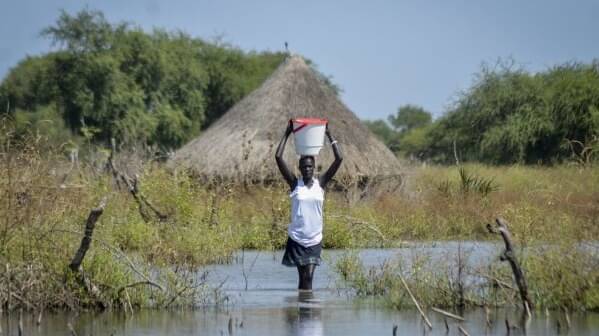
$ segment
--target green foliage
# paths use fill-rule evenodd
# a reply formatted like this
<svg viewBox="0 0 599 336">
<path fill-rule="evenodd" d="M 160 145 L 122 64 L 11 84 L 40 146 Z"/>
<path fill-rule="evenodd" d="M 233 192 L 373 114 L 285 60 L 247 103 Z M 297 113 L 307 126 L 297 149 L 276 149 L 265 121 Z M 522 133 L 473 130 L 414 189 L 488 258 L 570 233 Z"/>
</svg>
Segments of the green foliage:
<svg viewBox="0 0 599 336">
<path fill-rule="evenodd" d="M 524 163 L 558 163 L 573 158 L 586 162 L 593 160 L 599 132 L 596 121 L 596 112 L 599 105 L 599 63 L 588 64 L 570 63 L 554 67 L 536 74 L 531 74 L 521 69 L 515 69 L 512 64 L 503 64 L 497 69 L 483 67 L 472 86 L 460 96 L 454 106 L 419 137 L 428 139 L 407 147 L 405 153 L 439 162 L 448 163 L 454 160 L 454 148 L 462 161 L 478 161 L 495 164 Z"/>
<path fill-rule="evenodd" d="M 571 242 L 563 242 L 558 246 L 543 246 L 525 256 L 523 265 L 534 301 L 543 306 L 573 309 L 599 309 L 599 302 L 596 289 L 599 284 L 599 257 L 596 247 L 576 244 Z"/>
<path fill-rule="evenodd" d="M 462 295 L 472 296 L 471 293 L 460 292 L 460 284 L 465 285 L 464 275 L 457 274 L 456 267 L 464 267 L 463 260 L 467 257 L 464 253 L 460 254 L 462 259 L 458 259 L 456 255 L 451 254 L 440 260 L 434 260 L 432 256 L 415 247 L 409 259 L 399 254 L 390 260 L 386 260 L 377 266 L 365 267 L 359 257 L 353 253 L 342 256 L 337 262 L 335 267 L 345 285 L 352 289 L 357 296 L 372 296 L 381 298 L 385 304 L 398 309 L 415 306 L 401 279 L 403 276 L 410 291 L 417 299 L 420 305 L 424 307 L 432 306 L 457 308 L 465 299 Z M 484 301 L 486 297 L 479 297 L 480 302 Z M 458 265 L 454 264 L 456 260 L 463 263 Z"/>
<path fill-rule="evenodd" d="M 407 105 L 400 106 L 396 115 L 391 115 L 388 117 L 389 121 L 394 128 L 402 133 L 417 128 L 423 127 L 428 125 L 432 122 L 432 118 L 431 114 L 419 106 L 407 104 Z"/>
<path fill-rule="evenodd" d="M 396 143 L 397 143 L 398 133 L 392 129 L 386 121 L 379 119 L 377 120 L 364 120 L 362 121 L 364 125 L 388 147 L 393 150 Z"/>
<path fill-rule="evenodd" d="M 144 143 L 163 149 L 177 148 L 195 136 L 261 83 L 286 57 L 281 53 L 246 53 L 232 46 L 204 41 L 179 32 L 173 33 L 157 30 L 149 33 L 125 23 L 113 24 L 107 21 L 101 12 L 85 9 L 74 15 L 62 11 L 55 24 L 43 30 L 42 35 L 49 38 L 63 49 L 38 57 L 28 57 L 17 65 L 0 85 L 0 114 L 14 116 L 21 111 L 35 116 L 42 109 L 53 108 L 72 132 L 71 137 L 76 144 L 79 136 L 96 143 L 109 143 L 113 137 L 121 144 L 129 145 Z M 60 128 L 52 131 L 46 127 L 46 131 L 63 132 Z M 31 115 L 28 119 L 41 119 Z"/>
<path fill-rule="evenodd" d="M 434 126 L 430 123 L 429 125 L 412 129 L 408 131 L 403 132 L 399 141 L 399 142 L 395 147 L 397 151 L 401 154 L 405 156 L 410 156 L 419 159 L 423 159 L 423 154 L 422 149 L 427 148 L 430 144 L 429 133 Z"/>
<path fill-rule="evenodd" d="M 379 267 L 366 270 L 359 256 L 356 252 L 349 252 L 336 261 L 335 265 L 335 269 L 340 275 L 343 282 L 348 285 L 354 290 L 356 295 L 361 296 L 382 296 L 389 293 L 389 288 L 394 286 L 398 279 L 394 273 L 398 266 L 388 263 L 384 263 Z"/>
<path fill-rule="evenodd" d="M 344 285 L 353 290 L 354 295 L 365 297 L 379 297 L 385 304 L 398 309 L 414 304 L 400 278 L 405 278 L 406 284 L 421 306 L 428 307 L 443 307 L 456 309 L 467 306 L 520 306 L 520 300 L 516 285 L 509 265 L 494 258 L 474 262 L 470 257 L 472 252 L 458 248 L 456 252 L 448 251 L 439 258 L 434 258 L 424 249 L 414 246 L 407 257 L 400 253 L 396 256 L 376 266 L 367 267 L 355 252 L 348 253 L 337 260 L 335 264 L 335 269 Z M 521 262 L 532 300 L 538 308 L 578 310 L 595 310 L 599 308 L 597 285 L 599 278 L 597 248 L 570 241 L 560 242 L 556 245 L 544 245 L 525 248 L 517 257 Z M 507 289 L 506 284 L 512 287 Z"/>
<path fill-rule="evenodd" d="M 493 178 L 487 178 L 476 175 L 467 171 L 464 167 L 459 167 L 460 187 L 461 193 L 467 194 L 471 192 L 476 192 L 483 196 L 483 197 L 488 196 L 492 192 L 497 190 L 498 186 L 494 182 Z"/>
<path fill-rule="evenodd" d="M 238 101 L 260 85 L 283 60 L 284 55 L 280 53 L 273 53 L 269 52 L 257 53 L 253 52 L 245 53 L 238 49 L 226 44 L 206 44 L 201 51 L 201 58 L 206 67 L 209 80 L 204 91 L 206 102 L 206 123 L 204 127 L 208 126 L 228 110 Z"/>
<path fill-rule="evenodd" d="M 437 188 L 443 196 L 452 197 L 458 194 L 462 196 L 467 196 L 473 193 L 475 193 L 483 197 L 487 197 L 490 193 L 498 190 L 498 187 L 493 178 L 487 178 L 471 172 L 464 167 L 459 167 L 458 171 L 459 179 L 456 187 L 453 182 L 449 180 L 445 180 L 439 183 Z"/>
<path fill-rule="evenodd" d="M 17 64 L 7 75 L 0 86 L 0 115 L 6 115 L 18 108 L 27 111 L 34 111 L 37 107 L 50 104 L 55 98 L 57 88 L 55 84 L 53 68 L 54 56 L 50 55 L 45 57 L 36 57 L 28 56 Z"/>
<path fill-rule="evenodd" d="M 388 147 L 394 152 L 412 156 L 419 150 L 427 145 L 428 141 L 426 137 L 431 125 L 432 115 L 419 106 L 407 104 L 400 107 L 396 115 L 389 116 L 388 120 L 392 127 L 384 120 L 362 121 L 369 129 L 373 133 Z"/>
<path fill-rule="evenodd" d="M 77 52 L 90 52 L 108 49 L 114 41 L 114 33 L 115 29 L 111 24 L 107 22 L 102 12 L 98 11 L 84 9 L 74 16 L 69 15 L 66 11 L 62 10 L 55 26 L 48 27 L 42 31 L 42 34 L 51 38 L 55 44 L 60 44 L 64 45 L 70 50 Z M 120 24 L 115 30 L 122 31 L 126 28 L 126 24 Z"/>
<path fill-rule="evenodd" d="M 281 184 L 267 186 L 199 183 L 185 172 L 168 170 L 156 163 L 139 166 L 137 187 L 142 196 L 165 216 L 142 216 L 138 202 L 127 190 L 118 188 L 111 174 L 102 174 L 104 165 L 82 160 L 78 166 L 67 161 L 59 148 L 46 145 L 46 139 L 34 133 L 25 138 L 12 137 L 14 120 L 0 122 L 0 194 L 5 195 L 0 205 L 0 265 L 9 264 L 15 272 L 8 276 L 0 271 L 0 282 L 14 281 L 13 287 L 24 300 L 35 303 L 35 309 L 46 307 L 81 307 L 97 301 L 73 279 L 64 287 L 65 269 L 77 248 L 82 236 L 82 226 L 90 209 L 98 204 L 99 198 L 107 195 L 108 203 L 95 228 L 91 247 L 83 263 L 87 279 L 101 288 L 105 301 L 117 306 L 129 295 L 133 304 L 159 306 L 187 288 L 191 278 L 198 280 L 197 271 L 207 264 L 229 261 L 238 249 L 280 249 L 284 245 L 290 209 L 287 187 Z M 599 238 L 597 191 L 587 186 L 599 184 L 598 169 L 565 166 L 548 167 L 529 166 L 493 167 L 467 164 L 461 178 L 457 176 L 455 168 L 428 166 L 413 170 L 403 193 L 372 195 L 351 205 L 343 194 L 331 190 L 326 197 L 323 245 L 327 248 L 345 248 L 395 246 L 408 239 L 421 240 L 492 239 L 481 223 L 499 215 L 508 220 L 513 237 L 521 246 L 560 245 L 559 253 L 529 254 L 524 262 L 534 295 L 545 298 L 550 307 L 562 302 L 573 307 L 597 308 L 596 246 L 588 243 Z M 366 295 L 386 295 L 395 308 L 411 304 L 396 274 L 401 271 L 412 290 L 424 303 L 454 306 L 456 302 L 456 287 L 450 287 L 447 275 L 455 276 L 448 262 L 435 263 L 424 256 L 407 262 L 389 263 L 372 270 L 361 268 L 357 260 L 348 260 L 343 266 L 345 278 Z M 164 292 L 145 285 L 120 291 L 123 286 L 145 280 L 143 275 L 150 276 L 167 288 Z M 485 176 L 494 176 L 492 185 L 501 185 L 501 189 L 488 192 L 478 187 L 490 184 Z M 195 297 L 191 293 L 180 296 L 176 304 L 187 304 Z M 507 273 L 493 276 L 510 282 L 509 268 Z M 547 255 L 552 264 L 550 269 L 543 262 L 542 255 Z M 447 187 L 438 188 L 444 181 L 452 181 Z M 487 291 L 483 299 L 489 300 L 493 295 Z M 0 290 L 0 304 L 6 298 Z M 594 252 L 588 259 L 587 251 Z"/>
</svg>

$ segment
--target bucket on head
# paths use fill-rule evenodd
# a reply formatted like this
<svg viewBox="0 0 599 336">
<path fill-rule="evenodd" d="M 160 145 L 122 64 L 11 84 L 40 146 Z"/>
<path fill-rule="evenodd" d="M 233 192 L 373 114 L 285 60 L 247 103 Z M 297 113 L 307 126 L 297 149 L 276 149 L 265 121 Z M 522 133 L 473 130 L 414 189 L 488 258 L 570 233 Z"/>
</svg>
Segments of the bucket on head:
<svg viewBox="0 0 599 336">
<path fill-rule="evenodd" d="M 324 139 L 326 128 L 328 122 L 326 119 L 310 118 L 299 118 L 295 119 L 292 119 L 296 153 L 299 155 L 318 155 L 318 154 L 324 143 Z"/>
</svg>

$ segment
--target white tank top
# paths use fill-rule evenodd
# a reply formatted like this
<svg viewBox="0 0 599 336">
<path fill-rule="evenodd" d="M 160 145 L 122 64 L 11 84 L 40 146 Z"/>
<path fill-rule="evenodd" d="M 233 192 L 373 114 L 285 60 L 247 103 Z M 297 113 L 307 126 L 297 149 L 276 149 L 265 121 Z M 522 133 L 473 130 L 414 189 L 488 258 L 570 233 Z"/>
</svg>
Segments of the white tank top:
<svg viewBox="0 0 599 336">
<path fill-rule="evenodd" d="M 304 185 L 303 178 L 300 177 L 294 190 L 290 193 L 291 203 L 291 222 L 288 227 L 288 233 L 289 237 L 301 245 L 307 247 L 316 245 L 322 241 L 324 191 L 320 186 L 318 180 L 314 178 L 311 189 Z"/>
</svg>

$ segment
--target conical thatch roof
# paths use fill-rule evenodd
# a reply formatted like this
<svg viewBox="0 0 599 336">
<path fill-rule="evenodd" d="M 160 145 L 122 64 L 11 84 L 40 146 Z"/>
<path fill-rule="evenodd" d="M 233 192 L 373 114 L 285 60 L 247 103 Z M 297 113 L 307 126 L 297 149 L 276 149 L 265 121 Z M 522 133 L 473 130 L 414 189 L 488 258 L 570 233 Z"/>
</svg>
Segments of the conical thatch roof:
<svg viewBox="0 0 599 336">
<path fill-rule="evenodd" d="M 304 61 L 300 56 L 289 56 L 279 67 L 261 86 L 239 102 L 203 133 L 177 151 L 169 163 L 170 166 L 190 168 L 202 176 L 229 179 L 265 179 L 280 178 L 274 157 L 276 149 L 290 118 L 305 117 L 316 117 L 328 119 L 331 132 L 338 141 L 344 157 L 344 161 L 336 177 L 351 176 L 363 176 L 372 177 L 399 174 L 400 165 L 398 160 L 388 148 L 371 134 L 361 122 L 338 98 L 335 94 Z M 321 171 L 326 169 L 333 160 L 333 154 L 327 140 L 316 161 L 317 168 Z M 289 166 L 296 169 L 298 156 L 295 154 L 293 136 L 290 136 L 285 152 L 285 159 Z"/>
</svg>

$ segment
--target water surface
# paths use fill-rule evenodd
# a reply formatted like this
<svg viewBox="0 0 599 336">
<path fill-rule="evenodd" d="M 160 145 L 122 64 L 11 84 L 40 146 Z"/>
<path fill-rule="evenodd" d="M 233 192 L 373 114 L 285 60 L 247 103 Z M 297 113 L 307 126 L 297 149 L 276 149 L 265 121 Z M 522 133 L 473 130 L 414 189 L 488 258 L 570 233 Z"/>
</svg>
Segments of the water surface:
<svg viewBox="0 0 599 336">
<path fill-rule="evenodd" d="M 25 335 L 69 335 L 69 322 L 78 335 L 294 335 L 392 335 L 393 329 L 397 325 L 397 335 L 459 335 L 457 322 L 449 321 L 447 334 L 443 316 L 431 311 L 426 312 L 433 325 L 432 331 L 426 328 L 416 310 L 408 309 L 397 311 L 368 300 L 356 300 L 343 287 L 333 270 L 335 261 L 347 251 L 335 250 L 324 250 L 323 255 L 323 264 L 317 268 L 314 281 L 314 291 L 310 294 L 297 292 L 297 270 L 279 265 L 284 251 L 241 251 L 237 255 L 233 264 L 208 266 L 208 281 L 215 286 L 220 286 L 226 299 L 224 304 L 189 310 L 143 310 L 127 315 L 121 312 L 87 313 L 78 315 L 67 313 L 46 314 L 38 327 L 35 322 L 36 316 L 25 315 L 23 320 Z M 433 259 L 447 258 L 460 249 L 469 253 L 468 262 L 473 264 L 494 262 L 502 246 L 488 243 L 450 243 L 416 244 L 396 249 L 364 249 L 357 251 L 365 264 L 371 266 L 379 265 L 399 254 L 409 261 L 410 256 L 425 253 L 430 254 Z M 550 312 L 549 316 L 537 312 L 527 326 L 527 335 L 557 335 L 559 329 L 560 335 L 599 335 L 599 313 L 577 313 L 570 316 L 570 328 L 566 328 L 566 320 L 562 312 Z M 473 309 L 463 313 L 466 320 L 460 325 L 472 335 L 507 335 L 505 319 L 518 328 L 511 330 L 511 335 L 524 335 L 519 311 L 507 309 L 493 310 L 491 314 L 493 325 L 487 326 L 483 309 Z M 9 317 L 4 316 L 2 323 L 3 335 L 16 335 L 17 319 L 14 313 Z"/>
</svg>

